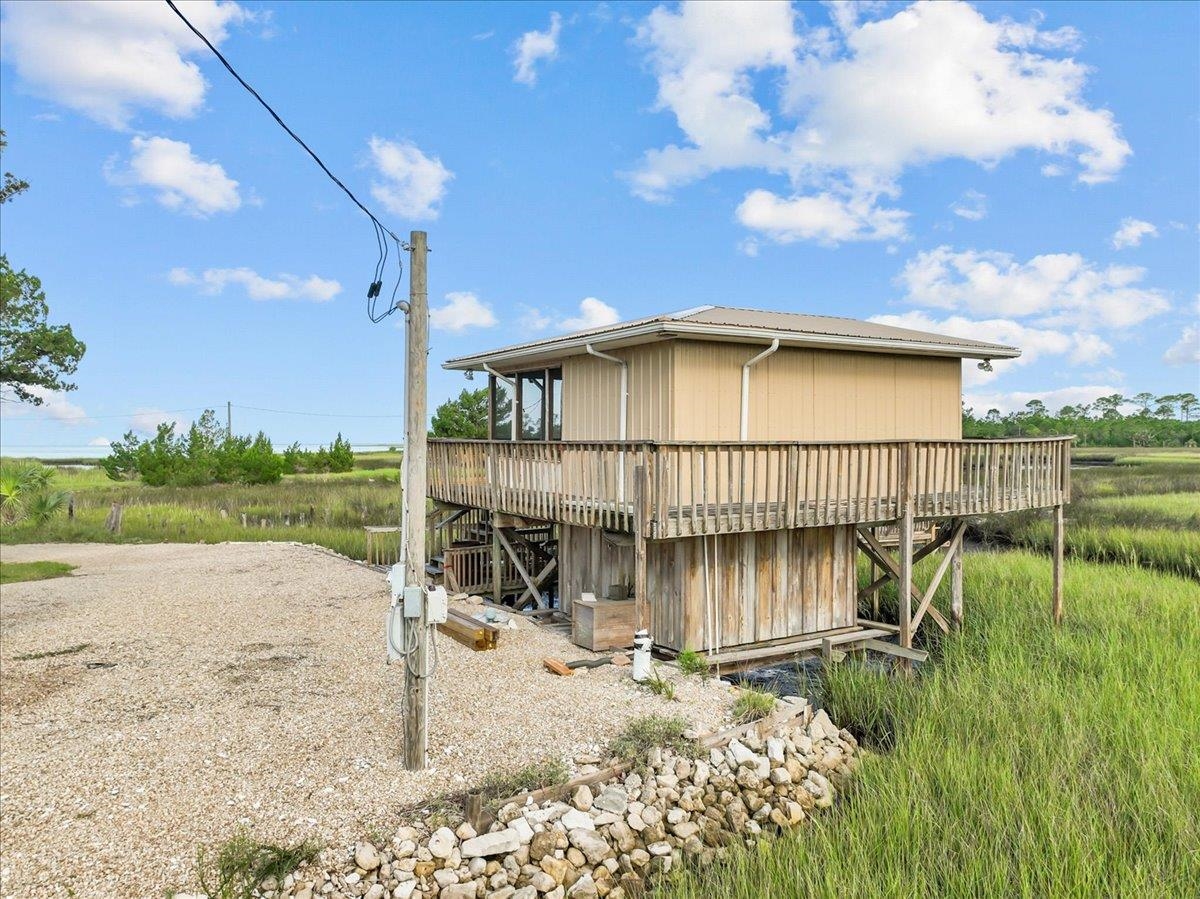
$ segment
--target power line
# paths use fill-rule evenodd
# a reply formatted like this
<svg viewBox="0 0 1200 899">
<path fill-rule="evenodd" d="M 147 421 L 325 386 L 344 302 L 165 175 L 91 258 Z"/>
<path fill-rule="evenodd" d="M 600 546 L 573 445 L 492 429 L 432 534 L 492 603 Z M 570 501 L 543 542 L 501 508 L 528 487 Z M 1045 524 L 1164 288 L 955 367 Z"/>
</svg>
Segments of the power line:
<svg viewBox="0 0 1200 899">
<path fill-rule="evenodd" d="M 232 408 L 268 413 L 316 417 L 339 418 L 380 419 L 401 419 L 405 416 L 398 414 L 389 415 L 383 414 L 355 414 L 333 413 L 272 409 L 234 404 Z"/>
<path fill-rule="evenodd" d="M 378 323 L 397 310 L 394 289 L 390 306 L 384 313 L 375 313 L 375 303 L 382 290 L 382 279 L 388 255 L 387 236 L 396 244 L 398 272 L 397 287 L 403 274 L 403 264 L 399 251 L 410 248 L 370 210 L 329 168 L 304 140 L 296 134 L 273 108 L 237 71 L 217 48 L 180 10 L 173 0 L 164 0 L 183 23 L 201 40 L 245 90 L 251 94 L 276 122 L 313 160 L 331 181 L 346 194 L 349 198 L 371 221 L 376 232 L 380 254 L 374 277 L 367 293 L 368 315 L 372 323 Z"/>
</svg>

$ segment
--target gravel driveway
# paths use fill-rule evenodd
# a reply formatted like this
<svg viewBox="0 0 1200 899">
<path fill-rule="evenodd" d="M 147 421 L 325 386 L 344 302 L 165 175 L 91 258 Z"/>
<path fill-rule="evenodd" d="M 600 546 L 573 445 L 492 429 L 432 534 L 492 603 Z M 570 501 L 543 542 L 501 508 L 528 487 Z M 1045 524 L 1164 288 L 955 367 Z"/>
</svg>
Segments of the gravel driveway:
<svg viewBox="0 0 1200 899">
<path fill-rule="evenodd" d="M 383 575 L 318 550 L 289 544 L 3 546 L 4 561 L 59 560 L 80 566 L 70 578 L 5 585 L 0 600 L 0 890 L 3 896 L 152 896 L 193 887 L 192 867 L 197 845 L 225 840 L 241 825 L 263 839 L 294 840 L 311 836 L 334 848 L 396 828 L 398 808 L 443 792 L 460 790 L 494 769 L 514 769 L 547 754 L 567 758 L 594 750 L 628 719 L 653 712 L 683 714 L 705 729 L 719 725 L 728 713 L 729 695 L 717 682 L 682 681 L 676 703 L 653 696 L 611 666 L 565 679 L 542 672 L 541 659 L 549 654 L 572 660 L 590 655 L 562 638 L 529 625 L 503 634 L 497 651 L 479 654 L 440 636 L 441 664 L 431 689 L 430 769 L 410 774 L 399 764 L 401 666 L 386 666 L 381 633 L 388 595 Z M 28 661 L 13 657 L 79 646 L 87 649 Z"/>
</svg>

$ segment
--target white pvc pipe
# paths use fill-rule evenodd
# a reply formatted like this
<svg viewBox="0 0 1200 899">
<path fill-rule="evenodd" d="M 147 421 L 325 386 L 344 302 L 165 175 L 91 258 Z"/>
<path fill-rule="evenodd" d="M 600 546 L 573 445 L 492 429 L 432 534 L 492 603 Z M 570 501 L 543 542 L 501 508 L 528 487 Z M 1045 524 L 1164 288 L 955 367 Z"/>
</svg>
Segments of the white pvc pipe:
<svg viewBox="0 0 1200 899">
<path fill-rule="evenodd" d="M 744 364 L 742 370 L 741 397 L 740 440 L 744 442 L 748 440 L 749 414 L 749 400 L 750 368 L 777 351 L 780 344 L 779 338 L 775 338 L 767 349 L 755 356 Z"/>
</svg>

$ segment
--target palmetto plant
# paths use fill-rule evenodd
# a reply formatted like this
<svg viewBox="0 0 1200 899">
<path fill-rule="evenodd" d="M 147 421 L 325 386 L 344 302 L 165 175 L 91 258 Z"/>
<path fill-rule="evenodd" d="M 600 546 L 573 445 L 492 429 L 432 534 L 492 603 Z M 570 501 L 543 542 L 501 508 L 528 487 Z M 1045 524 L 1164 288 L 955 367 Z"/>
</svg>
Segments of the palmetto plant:
<svg viewBox="0 0 1200 899">
<path fill-rule="evenodd" d="M 6 524 L 14 524 L 28 519 L 40 524 L 46 521 L 67 504 L 69 497 L 67 492 L 50 490 L 53 473 L 51 469 L 36 463 L 20 462 L 0 467 L 0 519 Z"/>
</svg>

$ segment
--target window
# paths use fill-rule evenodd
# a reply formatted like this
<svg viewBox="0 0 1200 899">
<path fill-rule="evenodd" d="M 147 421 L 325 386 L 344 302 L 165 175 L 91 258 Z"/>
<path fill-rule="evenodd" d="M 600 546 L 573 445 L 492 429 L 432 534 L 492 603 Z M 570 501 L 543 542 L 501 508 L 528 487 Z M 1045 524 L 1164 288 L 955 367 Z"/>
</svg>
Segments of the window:
<svg viewBox="0 0 1200 899">
<path fill-rule="evenodd" d="M 562 369 L 554 369 L 547 372 L 549 386 L 548 425 L 548 440 L 562 440 Z"/>
<path fill-rule="evenodd" d="M 522 372 L 518 377 L 518 392 L 521 424 L 520 439 L 536 441 L 544 440 L 546 435 L 545 402 L 546 371 Z"/>
<path fill-rule="evenodd" d="M 498 440 L 508 440 L 512 439 L 513 407 L 512 387 L 507 382 L 492 376 L 490 380 L 491 391 L 490 414 L 490 438 Z"/>
<path fill-rule="evenodd" d="M 489 414 L 489 437 L 496 440 L 511 440 L 514 436 L 514 418 L 516 423 L 516 439 L 532 441 L 562 440 L 562 369 L 556 368 L 521 372 L 512 376 L 513 383 L 495 376 L 489 378 L 490 409 Z"/>
</svg>

